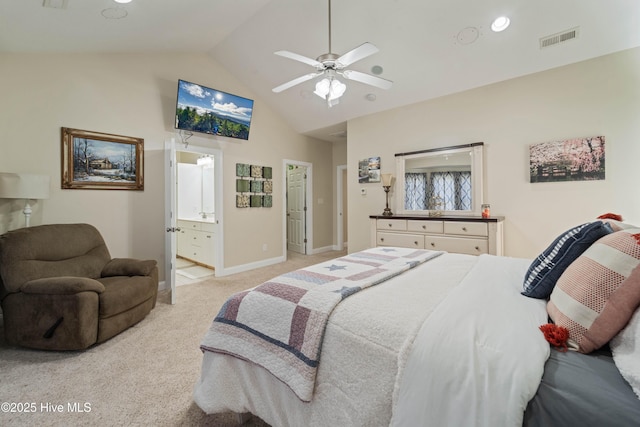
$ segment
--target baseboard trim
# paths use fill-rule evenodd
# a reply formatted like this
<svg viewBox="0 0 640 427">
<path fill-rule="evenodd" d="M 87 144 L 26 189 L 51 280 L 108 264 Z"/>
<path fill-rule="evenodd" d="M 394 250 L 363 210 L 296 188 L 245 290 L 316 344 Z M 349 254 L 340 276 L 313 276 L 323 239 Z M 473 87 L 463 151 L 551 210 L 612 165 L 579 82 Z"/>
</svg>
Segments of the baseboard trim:
<svg viewBox="0 0 640 427">
<path fill-rule="evenodd" d="M 328 246 L 320 248 L 311 249 L 309 254 L 312 255 L 318 254 L 331 251 L 338 250 L 336 245 L 331 245 L 333 246 Z"/>
<path fill-rule="evenodd" d="M 252 270 L 258 268 L 264 267 L 280 263 L 285 261 L 287 259 L 283 256 L 267 259 L 251 263 L 235 266 L 227 268 L 216 269 L 215 277 L 220 277 Z"/>
</svg>

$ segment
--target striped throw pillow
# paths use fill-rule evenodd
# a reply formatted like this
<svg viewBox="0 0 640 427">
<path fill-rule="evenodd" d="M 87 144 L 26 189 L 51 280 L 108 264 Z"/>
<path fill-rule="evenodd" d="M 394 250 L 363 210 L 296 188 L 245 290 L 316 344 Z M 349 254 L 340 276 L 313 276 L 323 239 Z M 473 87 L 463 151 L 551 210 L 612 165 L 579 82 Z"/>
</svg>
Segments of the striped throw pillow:
<svg viewBox="0 0 640 427">
<path fill-rule="evenodd" d="M 617 231 L 601 238 L 592 245 L 566 269 L 559 279 L 551 295 L 547 308 L 550 318 L 558 325 L 566 327 L 569 331 L 568 348 L 585 353 L 598 349 L 616 335 L 627 323 L 640 303 L 640 245 L 637 237 L 640 232 L 640 228 Z"/>
<path fill-rule="evenodd" d="M 522 294 L 529 297 L 541 299 L 548 299 L 557 281 L 567 267 L 597 240 L 613 231 L 608 223 L 600 221 L 583 224 L 566 231 L 559 236 L 533 261 L 525 275 Z"/>
</svg>

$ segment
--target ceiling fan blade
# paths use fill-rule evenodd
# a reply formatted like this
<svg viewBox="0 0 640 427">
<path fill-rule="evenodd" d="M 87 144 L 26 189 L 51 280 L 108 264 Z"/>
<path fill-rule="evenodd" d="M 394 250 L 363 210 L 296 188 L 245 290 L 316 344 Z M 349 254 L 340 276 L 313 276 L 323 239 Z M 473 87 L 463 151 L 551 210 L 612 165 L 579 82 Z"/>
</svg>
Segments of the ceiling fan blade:
<svg viewBox="0 0 640 427">
<path fill-rule="evenodd" d="M 299 84 L 312 79 L 322 74 L 322 71 L 314 73 L 311 73 L 301 76 L 281 85 L 276 87 L 272 89 L 273 92 L 278 93 Z"/>
<path fill-rule="evenodd" d="M 347 67 L 353 63 L 371 55 L 379 51 L 377 47 L 370 43 L 366 42 L 361 45 L 344 54 L 335 60 L 338 65 L 338 68 L 342 68 Z"/>
<path fill-rule="evenodd" d="M 323 64 L 314 59 L 309 58 L 295 53 L 282 50 L 284 51 L 279 51 L 273 52 L 277 55 L 294 60 L 305 63 L 312 66 L 317 67 L 323 67 Z"/>
<path fill-rule="evenodd" d="M 383 89 L 390 89 L 393 83 L 392 81 L 371 75 L 357 71 L 351 70 L 345 70 L 341 73 L 346 79 L 353 80 L 373 86 Z"/>
</svg>

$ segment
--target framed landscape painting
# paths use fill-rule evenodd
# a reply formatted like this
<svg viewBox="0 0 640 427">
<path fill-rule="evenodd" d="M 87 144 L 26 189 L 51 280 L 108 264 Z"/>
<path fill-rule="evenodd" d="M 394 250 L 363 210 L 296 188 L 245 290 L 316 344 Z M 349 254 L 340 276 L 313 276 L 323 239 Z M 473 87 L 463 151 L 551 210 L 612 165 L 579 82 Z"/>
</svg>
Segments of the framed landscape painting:
<svg viewBox="0 0 640 427">
<path fill-rule="evenodd" d="M 62 128 L 61 132 L 62 148 L 62 171 L 61 188 L 66 189 L 103 189 L 144 190 L 143 152 L 144 139 L 68 128 Z"/>
<path fill-rule="evenodd" d="M 605 136 L 595 136 L 594 137 L 578 138 L 530 145 L 530 183 L 567 181 L 605 180 Z"/>
</svg>

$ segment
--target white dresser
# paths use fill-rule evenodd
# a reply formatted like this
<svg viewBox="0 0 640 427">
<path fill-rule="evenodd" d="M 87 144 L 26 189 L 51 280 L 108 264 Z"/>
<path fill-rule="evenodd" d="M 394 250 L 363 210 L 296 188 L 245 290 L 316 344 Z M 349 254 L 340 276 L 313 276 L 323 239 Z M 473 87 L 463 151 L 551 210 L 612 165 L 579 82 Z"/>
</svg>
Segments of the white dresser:
<svg viewBox="0 0 640 427">
<path fill-rule="evenodd" d="M 503 217 L 492 217 L 488 218 L 474 217 L 435 217 L 406 215 L 386 217 L 387 216 L 370 216 L 371 226 L 371 246 L 386 246 L 407 247 L 422 249 L 440 250 L 450 252 L 477 255 L 484 254 L 503 255 Z"/>
<path fill-rule="evenodd" d="M 178 220 L 177 224 L 180 229 L 177 239 L 177 255 L 203 265 L 214 268 L 214 235 L 216 224 L 212 222 L 182 220 Z"/>
</svg>

